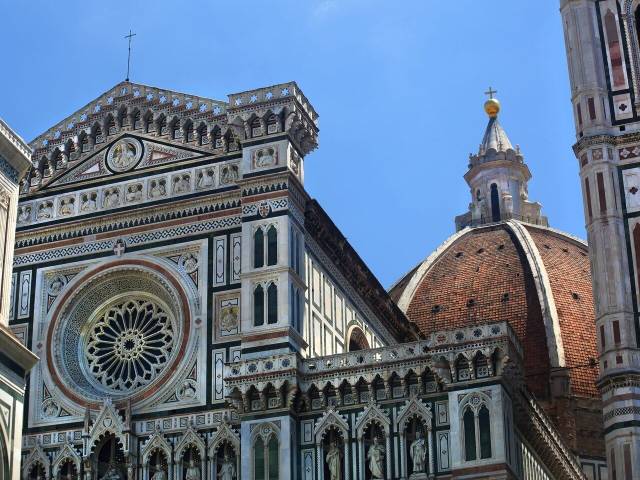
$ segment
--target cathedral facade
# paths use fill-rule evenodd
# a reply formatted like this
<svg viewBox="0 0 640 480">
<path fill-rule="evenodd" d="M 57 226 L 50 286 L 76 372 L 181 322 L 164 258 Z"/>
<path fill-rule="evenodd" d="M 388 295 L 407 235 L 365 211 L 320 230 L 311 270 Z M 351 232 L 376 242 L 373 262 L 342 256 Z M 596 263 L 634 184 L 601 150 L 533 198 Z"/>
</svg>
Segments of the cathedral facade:
<svg viewBox="0 0 640 480">
<path fill-rule="evenodd" d="M 318 145 L 317 113 L 295 82 L 232 94 L 224 102 L 128 82 L 120 83 L 30 142 L 33 166 L 21 179 L 8 319 L 11 330 L 40 359 L 29 375 L 20 475 L 23 479 L 144 480 L 295 480 L 475 478 L 562 479 L 606 479 L 593 301 L 586 243 L 549 227 L 538 203 L 528 200 L 527 185 L 531 175 L 519 148 L 513 146 L 498 119 L 500 105 L 493 97 L 485 105 L 489 120 L 478 152 L 470 157 L 465 179 L 470 186 L 470 210 L 456 218 L 456 233 L 386 292 L 318 203 L 304 189 L 304 161 Z"/>
</svg>

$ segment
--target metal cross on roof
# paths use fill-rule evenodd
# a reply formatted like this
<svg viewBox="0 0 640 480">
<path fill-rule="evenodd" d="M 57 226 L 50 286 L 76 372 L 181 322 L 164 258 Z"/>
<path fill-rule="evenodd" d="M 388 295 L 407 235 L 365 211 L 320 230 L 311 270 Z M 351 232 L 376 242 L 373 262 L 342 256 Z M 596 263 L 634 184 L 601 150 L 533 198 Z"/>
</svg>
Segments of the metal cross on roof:
<svg viewBox="0 0 640 480">
<path fill-rule="evenodd" d="M 490 86 L 489 89 L 486 93 L 485 91 L 484 94 L 489 96 L 490 100 L 491 99 L 495 98 L 493 96 L 498 92 L 495 90 L 493 90 Z"/>
<path fill-rule="evenodd" d="M 126 81 L 129 81 L 130 67 L 131 49 L 131 45 L 132 37 L 137 35 L 134 33 L 132 33 L 131 28 L 129 34 L 124 37 L 128 39 L 128 53 L 127 72 Z"/>
</svg>

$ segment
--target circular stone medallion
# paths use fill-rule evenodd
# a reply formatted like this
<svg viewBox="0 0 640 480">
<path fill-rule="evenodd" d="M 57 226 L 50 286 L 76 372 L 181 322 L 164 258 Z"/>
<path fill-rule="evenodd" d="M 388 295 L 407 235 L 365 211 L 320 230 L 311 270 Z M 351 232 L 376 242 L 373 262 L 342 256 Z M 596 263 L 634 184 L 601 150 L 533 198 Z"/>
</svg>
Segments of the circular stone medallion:
<svg viewBox="0 0 640 480">
<path fill-rule="evenodd" d="M 108 167 L 115 172 L 122 172 L 130 170 L 138 163 L 142 156 L 142 144 L 136 139 L 129 137 L 118 140 L 110 149 L 107 155 L 106 160 Z"/>
</svg>

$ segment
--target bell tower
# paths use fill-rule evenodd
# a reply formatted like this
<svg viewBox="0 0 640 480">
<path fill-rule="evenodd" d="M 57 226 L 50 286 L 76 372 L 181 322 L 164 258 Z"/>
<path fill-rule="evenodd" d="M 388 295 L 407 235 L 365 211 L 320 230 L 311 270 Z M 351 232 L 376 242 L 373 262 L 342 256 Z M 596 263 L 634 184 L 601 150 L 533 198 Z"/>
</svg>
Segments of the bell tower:
<svg viewBox="0 0 640 480">
<path fill-rule="evenodd" d="M 513 147 L 498 118 L 501 106 L 499 101 L 494 96 L 496 92 L 490 88 L 486 94 L 490 97 L 483 105 L 489 119 L 483 138 L 477 153 L 469 155 L 469 169 L 464 177 L 470 187 L 471 199 L 468 212 L 456 217 L 456 231 L 469 226 L 474 226 L 514 219 L 547 226 L 547 218 L 541 215 L 541 204 L 528 200 L 527 184 L 532 176 L 518 145 Z"/>
<path fill-rule="evenodd" d="M 636 478 L 640 477 L 640 361 L 639 336 L 640 198 L 640 121 L 638 95 L 640 80 L 640 53 L 638 47 L 638 0 L 560 0 L 566 47 L 577 142 L 573 148 L 578 162 L 592 269 L 600 368 L 599 388 L 602 395 L 606 452 L 610 479 Z"/>
</svg>

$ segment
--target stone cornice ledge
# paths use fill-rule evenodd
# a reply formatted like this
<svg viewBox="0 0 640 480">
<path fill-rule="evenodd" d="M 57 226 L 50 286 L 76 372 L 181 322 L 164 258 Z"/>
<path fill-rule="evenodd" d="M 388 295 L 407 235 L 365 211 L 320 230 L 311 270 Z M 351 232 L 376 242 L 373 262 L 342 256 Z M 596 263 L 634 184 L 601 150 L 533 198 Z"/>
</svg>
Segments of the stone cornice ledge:
<svg viewBox="0 0 640 480">
<path fill-rule="evenodd" d="M 30 370 L 37 362 L 39 358 L 21 343 L 15 336 L 9 328 L 4 325 L 0 324 L 0 351 L 12 360 L 16 362 L 25 372 Z"/>
<path fill-rule="evenodd" d="M 0 155 L 6 159 L 17 172 L 18 177 L 22 176 L 26 170 L 32 166 L 30 159 L 32 152 L 31 148 L 0 118 Z"/>
</svg>

